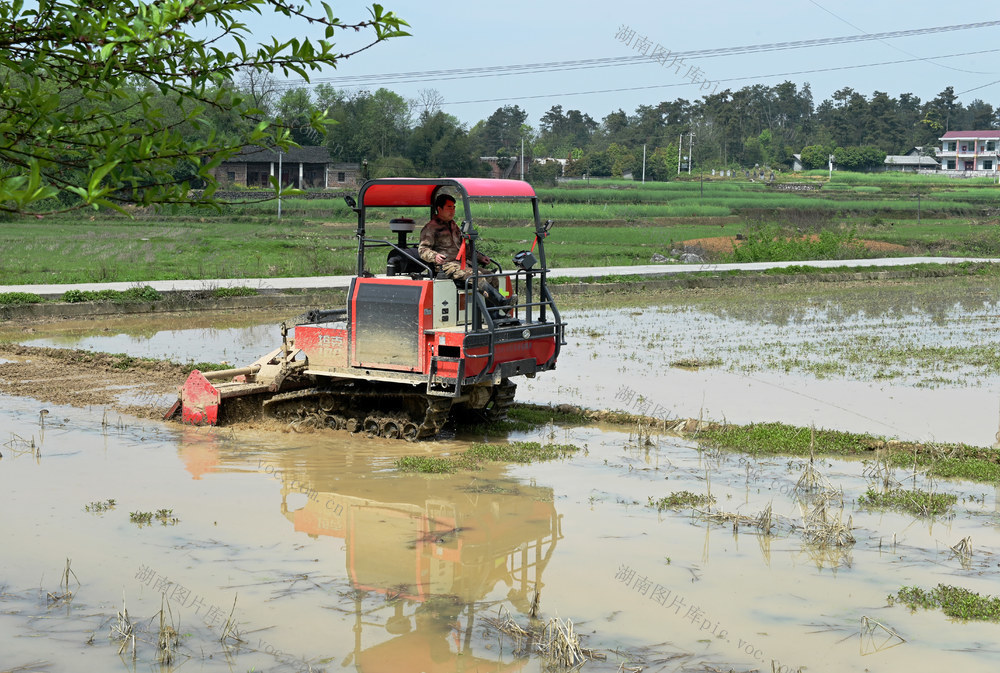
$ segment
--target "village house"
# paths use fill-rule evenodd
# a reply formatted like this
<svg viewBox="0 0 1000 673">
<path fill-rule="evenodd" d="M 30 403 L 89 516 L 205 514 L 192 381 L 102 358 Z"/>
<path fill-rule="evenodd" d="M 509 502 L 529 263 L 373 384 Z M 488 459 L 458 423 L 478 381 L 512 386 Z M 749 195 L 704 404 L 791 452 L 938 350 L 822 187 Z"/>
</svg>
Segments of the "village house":
<svg viewBox="0 0 1000 673">
<path fill-rule="evenodd" d="M 518 156 L 501 158 L 496 156 L 480 156 L 480 160 L 489 166 L 489 177 L 499 179 L 512 179 L 520 177 L 521 165 L 521 160 Z M 549 162 L 559 163 L 561 167 L 561 176 L 565 171 L 567 160 L 550 157 L 525 159 L 523 166 L 524 174 L 529 174 L 532 163 L 544 165 Z"/>
<path fill-rule="evenodd" d="M 271 176 L 277 177 L 280 163 L 281 185 L 303 189 L 342 189 L 357 190 L 361 180 L 361 166 L 356 163 L 338 163 L 331 160 L 328 148 L 321 146 L 294 147 L 282 152 L 255 146 L 246 146 L 238 154 L 223 162 L 212 171 L 221 187 L 269 187 Z"/>
<path fill-rule="evenodd" d="M 963 176 L 985 175 L 996 176 L 998 168 L 998 146 L 1000 146 L 1000 130 L 973 130 L 971 131 L 949 131 L 940 137 L 942 145 L 938 153 L 942 173 Z"/>
<path fill-rule="evenodd" d="M 883 171 L 909 172 L 928 171 L 935 171 L 939 169 L 940 165 L 934 154 L 935 148 L 915 147 L 904 155 L 887 155 L 884 161 Z"/>
</svg>

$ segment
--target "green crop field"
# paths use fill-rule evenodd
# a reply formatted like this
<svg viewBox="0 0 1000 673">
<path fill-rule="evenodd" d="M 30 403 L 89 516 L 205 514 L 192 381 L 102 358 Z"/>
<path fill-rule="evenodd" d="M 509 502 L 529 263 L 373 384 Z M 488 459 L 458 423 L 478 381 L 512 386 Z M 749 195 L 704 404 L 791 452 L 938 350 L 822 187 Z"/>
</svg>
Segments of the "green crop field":
<svg viewBox="0 0 1000 673">
<path fill-rule="evenodd" d="M 894 254 L 1000 256 L 1000 187 L 990 178 L 963 179 L 896 173 L 868 174 L 837 172 L 830 181 L 825 170 L 782 176 L 776 186 L 739 179 L 686 179 L 663 183 L 605 180 L 576 181 L 538 189 L 541 217 L 556 223 L 546 243 L 550 265 L 559 267 L 648 264 L 656 254 L 670 257 L 686 240 L 742 234 L 754 243 L 742 256 L 733 254 L 732 244 L 721 246 L 708 261 L 744 260 L 752 247 L 754 259 L 820 258 L 867 255 L 857 239 L 881 241 L 906 247 Z M 0 284 L 22 284 L 179 279 L 284 277 L 354 273 L 356 217 L 340 198 L 284 198 L 279 222 L 276 202 L 248 189 L 245 202 L 214 209 L 137 210 L 131 218 L 104 211 L 89 211 L 42 219 L 13 217 L 0 221 Z M 531 208 L 521 202 L 478 202 L 473 204 L 473 220 L 482 234 L 482 248 L 499 260 L 531 245 Z M 374 209 L 368 215 L 368 235 L 395 240 L 385 224 L 393 217 L 410 216 L 420 224 L 429 216 L 425 209 Z M 786 243 L 809 234 L 816 239 Z"/>
</svg>

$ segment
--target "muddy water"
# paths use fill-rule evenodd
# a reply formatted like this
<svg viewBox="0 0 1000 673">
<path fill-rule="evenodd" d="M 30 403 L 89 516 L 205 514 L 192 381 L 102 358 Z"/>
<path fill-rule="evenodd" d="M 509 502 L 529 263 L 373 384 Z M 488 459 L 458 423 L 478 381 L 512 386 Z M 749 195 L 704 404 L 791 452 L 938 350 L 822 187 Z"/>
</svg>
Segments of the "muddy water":
<svg viewBox="0 0 1000 673">
<path fill-rule="evenodd" d="M 585 449 L 569 461 L 445 476 L 402 475 L 391 468 L 394 457 L 409 452 L 448 452 L 467 447 L 467 438 L 418 445 L 350 437 L 344 433 L 244 435 L 213 429 L 187 429 L 137 421 L 104 428 L 97 410 L 52 408 L 42 429 L 35 402 L 7 398 L 0 414 L 5 433 L 0 483 L 6 505 L 0 524 L 5 559 L 0 587 L 0 661 L 5 669 L 42 661 L 46 671 L 132 668 L 130 656 L 121 661 L 109 634 L 123 600 L 137 630 L 137 668 L 154 661 L 156 612 L 168 605 L 182 635 L 176 669 L 209 671 L 338 669 L 352 666 L 364 671 L 543 670 L 539 658 L 516 658 L 511 639 L 491 630 L 489 619 L 506 613 L 525 626 L 537 592 L 540 616 L 570 619 L 589 647 L 629 652 L 628 661 L 667 671 L 789 666 L 789 670 L 986 670 L 999 654 L 996 624 L 955 623 L 936 613 L 886 607 L 886 596 L 905 584 L 930 588 L 941 582 L 994 594 L 1000 549 L 998 493 L 991 487 L 961 483 L 916 484 L 959 495 L 955 515 L 937 520 L 863 511 L 853 501 L 867 486 L 861 463 L 822 460 L 818 469 L 844 493 L 842 518 L 852 517 L 855 545 L 822 549 L 804 542 L 797 484 L 803 462 L 702 454 L 680 440 L 660 438 L 638 447 L 622 433 L 595 428 L 545 431 Z M 682 490 L 713 495 L 718 511 L 754 515 L 771 504 L 776 524 L 770 536 L 683 510 L 657 513 L 646 501 Z M 243 644 L 218 643 L 234 601 Z M 130 524 L 129 512 L 172 509 L 166 523 Z M 67 557 L 72 560 L 71 599 L 53 601 Z M 860 628 L 862 617 L 877 621 L 906 638 L 905 643 Z M 970 535 L 975 554 L 965 563 L 947 548 Z M 85 512 L 86 504 L 112 498 L 117 505 L 104 513 Z M 588 670 L 616 670 L 620 660 L 612 653 L 607 663 L 588 663 Z"/>
<path fill-rule="evenodd" d="M 803 461 L 705 454 L 683 440 L 657 437 L 641 445 L 615 429 L 550 429 L 511 438 L 574 443 L 585 450 L 565 461 L 444 476 L 405 475 L 391 468 L 399 454 L 458 452 L 480 437 L 458 437 L 416 445 L 351 437 L 345 433 L 267 434 L 185 428 L 128 418 L 108 427 L 102 408 L 49 407 L 44 418 L 35 400 L 0 397 L 0 545 L 0 671 L 27 665 L 46 671 L 140 669 L 155 666 L 156 614 L 166 607 L 182 636 L 173 668 L 197 671 L 354 669 L 368 671 L 543 670 L 542 659 L 517 655 L 515 642 L 490 624 L 504 614 L 525 626 L 536 595 L 539 617 L 571 619 L 588 646 L 609 652 L 607 662 L 589 662 L 584 670 L 618 670 L 620 663 L 662 671 L 719 670 L 992 670 L 999 652 L 996 624 L 956 622 L 937 612 L 887 606 L 886 596 L 902 587 L 953 584 L 996 596 L 1000 560 L 1000 496 L 994 486 L 893 475 L 902 485 L 953 493 L 959 498 L 953 515 L 932 519 L 869 511 L 855 505 L 872 467 L 859 462 L 823 460 L 816 467 L 844 497 L 830 501 L 830 514 L 852 525 L 855 544 L 819 547 L 804 540 L 804 515 L 815 503 L 796 490 Z M 519 398 L 652 412 L 657 404 L 674 415 L 789 422 L 949 440 L 992 444 L 999 394 L 989 376 L 970 387 L 917 388 L 912 380 L 819 379 L 801 372 L 731 370 L 721 365 L 692 371 L 668 366 L 679 357 L 706 359 L 733 352 L 774 328 L 773 338 L 804 339 L 838 312 L 828 299 L 783 318 L 738 298 L 642 309 L 566 311 L 572 330 L 558 370 L 521 387 Z M 98 332 L 32 336 L 33 343 L 187 360 L 250 361 L 276 344 L 278 318 L 262 327 L 132 329 L 126 324 Z M 886 330 L 895 317 L 923 327 L 948 322 L 988 323 L 996 308 L 986 300 L 922 322 L 926 307 L 882 299 L 868 301 L 866 311 L 840 309 L 846 329 L 879 315 L 868 329 Z M 715 497 L 715 512 L 754 517 L 770 504 L 775 521 L 770 534 L 687 510 L 656 512 L 647 501 L 684 490 Z M 124 601 L 136 629 L 136 664 L 109 635 Z M 162 522 L 132 524 L 129 513 L 172 509 Z M 70 599 L 58 597 L 67 557 L 71 560 Z M 973 557 L 960 559 L 949 548 L 971 536 Z M 241 642 L 220 638 L 232 610 Z M 84 507 L 114 497 L 114 509 L 95 514 Z"/>
</svg>

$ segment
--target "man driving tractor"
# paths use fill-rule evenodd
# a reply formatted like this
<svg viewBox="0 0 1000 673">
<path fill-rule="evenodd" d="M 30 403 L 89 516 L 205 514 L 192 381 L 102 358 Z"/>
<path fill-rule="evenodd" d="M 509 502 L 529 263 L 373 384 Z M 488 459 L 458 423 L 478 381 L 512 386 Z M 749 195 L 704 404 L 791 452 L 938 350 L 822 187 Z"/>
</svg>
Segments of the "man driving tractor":
<svg viewBox="0 0 1000 673">
<path fill-rule="evenodd" d="M 426 262 L 437 265 L 448 277 L 461 282 L 472 276 L 473 270 L 462 265 L 459 255 L 464 253 L 461 233 L 454 220 L 457 199 L 447 194 L 439 194 L 434 203 L 434 215 L 421 231 L 418 252 L 420 258 Z M 506 298 L 500 293 L 497 277 L 479 277 L 478 286 L 490 306 L 509 306 L 516 303 L 516 296 Z M 492 262 L 487 255 L 476 252 L 479 265 L 488 265 Z"/>
</svg>

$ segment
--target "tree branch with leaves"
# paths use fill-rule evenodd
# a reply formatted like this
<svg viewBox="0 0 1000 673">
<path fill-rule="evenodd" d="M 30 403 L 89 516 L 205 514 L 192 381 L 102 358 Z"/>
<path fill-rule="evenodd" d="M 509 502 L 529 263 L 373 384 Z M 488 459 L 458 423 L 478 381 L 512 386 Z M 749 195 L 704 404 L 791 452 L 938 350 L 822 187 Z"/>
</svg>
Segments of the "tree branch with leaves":
<svg viewBox="0 0 1000 673">
<path fill-rule="evenodd" d="M 96 10 L 84 0 L 42 0 L 27 8 L 21 0 L 0 3 L 0 212 L 40 215 L 103 206 L 123 211 L 126 204 L 217 204 L 212 169 L 248 144 L 286 149 L 294 144 L 288 128 L 273 122 L 231 83 L 240 75 L 274 73 L 298 75 L 307 81 L 310 73 L 335 64 L 388 39 L 408 35 L 406 22 L 377 4 L 368 7 L 369 18 L 352 23 L 341 21 L 326 2 L 295 4 L 282 0 L 111 0 Z M 323 36 L 316 39 L 264 40 L 252 47 L 246 17 L 267 12 L 302 22 Z M 255 121 L 240 138 L 215 133 L 205 118 L 208 111 L 236 114 Z M 366 34 L 361 46 L 340 52 L 332 40 L 343 30 Z M 307 121 L 319 133 L 328 122 L 319 109 Z M 163 99 L 171 100 L 181 114 L 164 115 Z M 192 181 L 200 181 L 205 189 L 192 196 Z"/>
</svg>

